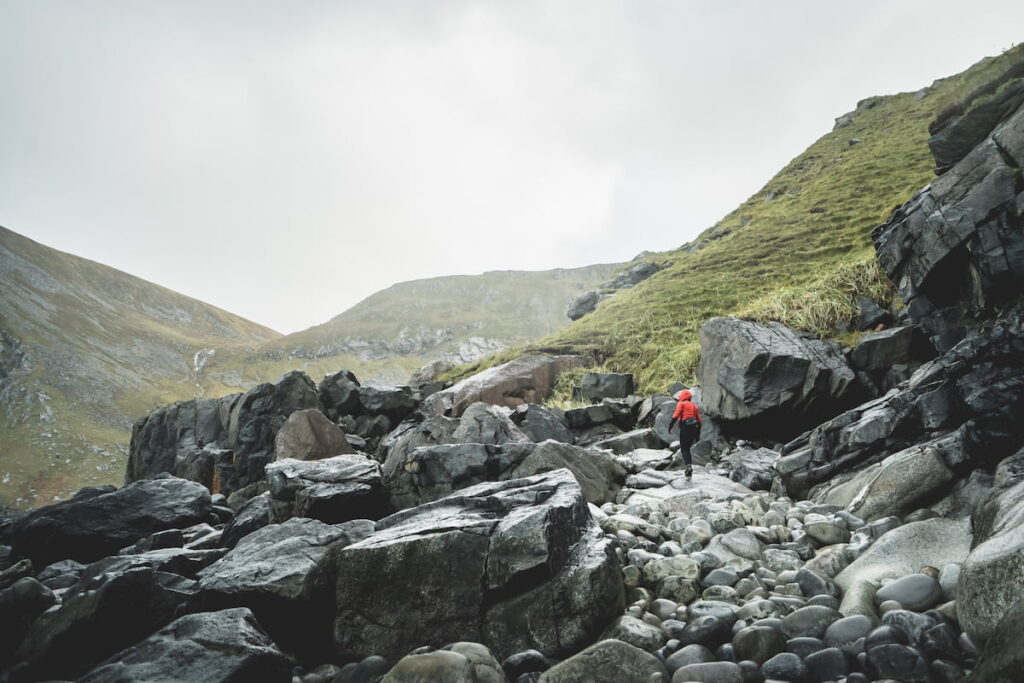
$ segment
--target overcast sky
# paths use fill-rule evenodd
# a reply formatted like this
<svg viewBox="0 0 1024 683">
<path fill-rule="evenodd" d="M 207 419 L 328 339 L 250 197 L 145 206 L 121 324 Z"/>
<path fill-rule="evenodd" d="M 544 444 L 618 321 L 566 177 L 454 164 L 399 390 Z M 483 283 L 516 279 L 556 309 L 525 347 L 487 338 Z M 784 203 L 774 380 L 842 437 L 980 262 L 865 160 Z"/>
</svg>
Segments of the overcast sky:
<svg viewBox="0 0 1024 683">
<path fill-rule="evenodd" d="M 366 296 L 400 280 L 500 269 L 542 269 L 627 260 L 642 250 L 665 250 L 682 244 L 732 210 L 864 97 L 918 89 L 1024 39 L 1024 2 L 911 0 L 845 2 L 524 0 L 386 1 L 0 0 L 0 224 L 50 246 L 105 263 L 288 333 L 325 321 Z"/>
</svg>

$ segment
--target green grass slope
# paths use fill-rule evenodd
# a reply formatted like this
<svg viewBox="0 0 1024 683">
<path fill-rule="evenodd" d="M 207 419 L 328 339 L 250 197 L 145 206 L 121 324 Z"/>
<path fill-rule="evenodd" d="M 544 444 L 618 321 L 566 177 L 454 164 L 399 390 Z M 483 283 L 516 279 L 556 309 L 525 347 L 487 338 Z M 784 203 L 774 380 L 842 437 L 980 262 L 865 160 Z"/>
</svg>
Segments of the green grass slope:
<svg viewBox="0 0 1024 683">
<path fill-rule="evenodd" d="M 0 503 L 22 507 L 49 502 L 87 484 L 120 483 L 131 422 L 157 404 L 195 396 L 193 369 L 194 354 L 202 347 L 261 342 L 281 336 L 277 332 L 227 312 L 95 262 L 55 250 L 0 227 L 0 411 Z"/>
<path fill-rule="evenodd" d="M 875 264 L 869 232 L 933 177 L 933 161 L 927 146 L 929 122 L 979 101 L 1000 82 L 1002 76 L 1024 59 L 1024 45 L 996 57 L 985 59 L 959 75 L 939 81 L 920 92 L 873 98 L 860 103 L 847 122 L 821 138 L 787 165 L 758 192 L 690 244 L 646 258 L 668 266 L 648 280 L 603 302 L 594 313 L 539 341 L 457 369 L 450 377 L 461 377 L 525 352 L 582 353 L 609 370 L 635 373 L 642 391 L 661 391 L 674 380 L 693 381 L 699 354 L 698 330 L 705 321 L 714 316 L 737 315 L 759 320 L 775 319 L 817 333 L 837 332 L 855 316 L 854 296 L 863 293 L 883 301 L 892 296 L 891 285 Z"/>
</svg>

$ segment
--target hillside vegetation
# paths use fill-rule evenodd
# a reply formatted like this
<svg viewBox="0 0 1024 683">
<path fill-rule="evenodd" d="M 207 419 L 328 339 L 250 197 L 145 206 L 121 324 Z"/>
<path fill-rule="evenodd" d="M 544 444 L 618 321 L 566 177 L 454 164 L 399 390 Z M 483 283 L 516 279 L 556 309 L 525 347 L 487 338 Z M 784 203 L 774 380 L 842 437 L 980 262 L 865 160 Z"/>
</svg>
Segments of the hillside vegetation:
<svg viewBox="0 0 1024 683">
<path fill-rule="evenodd" d="M 837 127 L 793 160 L 759 191 L 692 242 L 675 250 L 646 257 L 666 267 L 648 280 L 603 302 L 594 313 L 539 341 L 460 368 L 449 374 L 454 379 L 527 352 L 582 353 L 609 370 L 635 373 L 641 392 L 663 391 L 674 380 L 693 382 L 699 354 L 698 329 L 713 316 L 736 315 L 757 320 L 773 319 L 819 334 L 839 333 L 857 314 L 854 297 L 863 294 L 886 304 L 894 295 L 891 285 L 875 263 L 870 231 L 933 177 L 933 160 L 927 145 L 930 123 L 940 116 L 978 104 L 1024 56 L 1024 44 L 915 93 L 869 98 L 837 121 Z"/>
</svg>

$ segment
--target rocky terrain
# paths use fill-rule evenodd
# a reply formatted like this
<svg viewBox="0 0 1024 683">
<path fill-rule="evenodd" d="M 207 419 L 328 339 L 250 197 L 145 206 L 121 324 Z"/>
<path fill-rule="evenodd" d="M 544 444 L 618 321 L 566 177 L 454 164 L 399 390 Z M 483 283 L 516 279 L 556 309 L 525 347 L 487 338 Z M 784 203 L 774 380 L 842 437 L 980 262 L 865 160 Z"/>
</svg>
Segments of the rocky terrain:
<svg viewBox="0 0 1024 683">
<path fill-rule="evenodd" d="M 0 434 L 5 448 L 0 453 L 0 505 L 27 508 L 63 499 L 82 486 L 120 482 L 133 420 L 159 404 L 201 396 L 221 396 L 276 379 L 289 370 L 302 369 L 314 374 L 349 367 L 366 379 L 404 383 L 412 371 L 435 359 L 460 364 L 549 333 L 566 323 L 563 311 L 575 295 L 612 274 L 615 264 L 537 272 L 500 272 L 439 278 L 399 284 L 374 295 L 325 324 L 287 336 L 114 269 L 49 248 L 0 227 Z M 460 304 L 471 297 L 477 308 Z"/>
<path fill-rule="evenodd" d="M 1024 302 L 1024 91 L 1012 79 L 991 94 L 998 108 L 975 106 L 952 112 L 933 127 L 939 175 L 871 233 L 878 259 L 904 304 L 864 301 L 857 344 L 850 348 L 775 324 L 719 316 L 702 324 L 695 400 L 705 412 L 691 479 L 680 472 L 669 427 L 675 401 L 670 393 L 634 395 L 635 378 L 618 372 L 584 375 L 575 394 L 589 403 L 566 410 L 543 406 L 561 375 L 587 362 L 577 356 L 526 355 L 450 385 L 427 372 L 409 387 L 371 387 L 343 369 L 316 383 L 300 370 L 224 399 L 196 399 L 160 407 L 134 424 L 124 487 L 85 487 L 69 500 L 0 521 L 0 675 L 6 680 L 155 681 L 159 680 L 548 682 L 1009 682 L 1019 680 L 1024 657 L 1018 634 L 1024 619 Z"/>
</svg>

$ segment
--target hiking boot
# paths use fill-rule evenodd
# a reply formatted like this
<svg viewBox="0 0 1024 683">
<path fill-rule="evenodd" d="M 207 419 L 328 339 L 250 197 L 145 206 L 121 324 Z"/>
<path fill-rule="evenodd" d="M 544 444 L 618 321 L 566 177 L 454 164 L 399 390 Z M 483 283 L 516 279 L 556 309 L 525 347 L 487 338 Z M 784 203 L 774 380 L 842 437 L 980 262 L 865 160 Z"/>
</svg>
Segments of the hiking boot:
<svg viewBox="0 0 1024 683">
<path fill-rule="evenodd" d="M 688 478 L 692 478 L 693 471 L 691 466 L 687 466 L 685 470 L 685 477 Z"/>
</svg>

